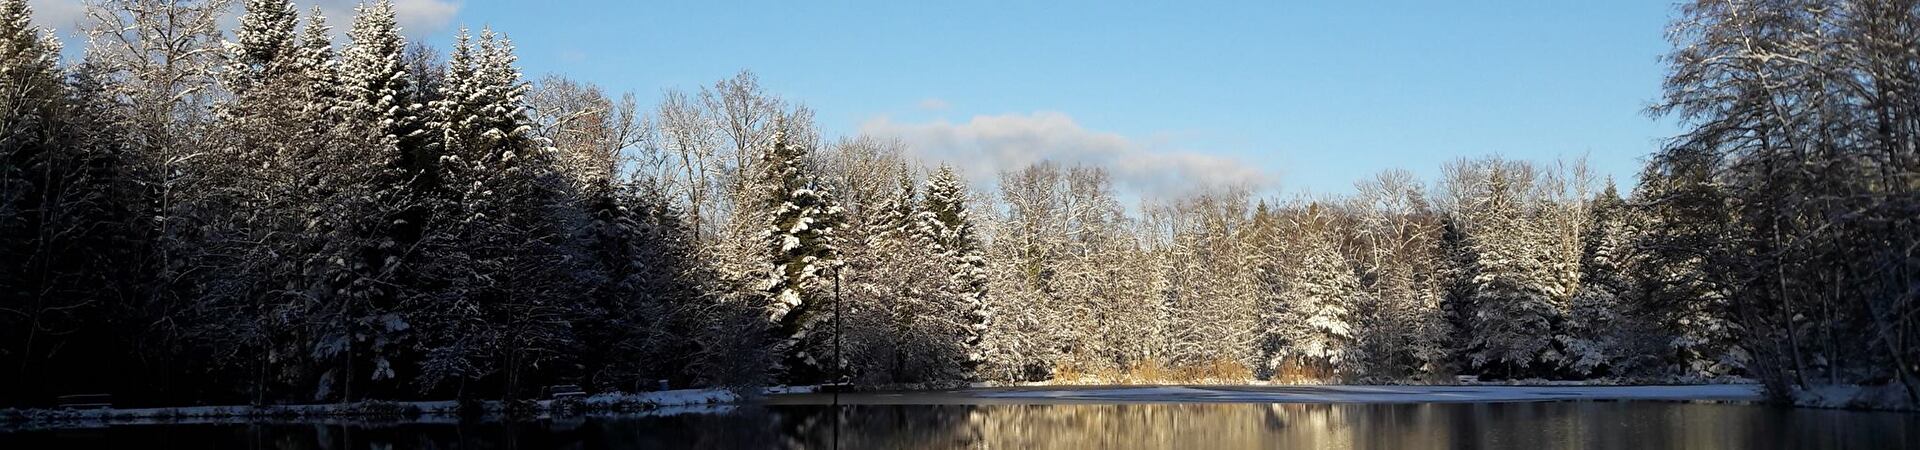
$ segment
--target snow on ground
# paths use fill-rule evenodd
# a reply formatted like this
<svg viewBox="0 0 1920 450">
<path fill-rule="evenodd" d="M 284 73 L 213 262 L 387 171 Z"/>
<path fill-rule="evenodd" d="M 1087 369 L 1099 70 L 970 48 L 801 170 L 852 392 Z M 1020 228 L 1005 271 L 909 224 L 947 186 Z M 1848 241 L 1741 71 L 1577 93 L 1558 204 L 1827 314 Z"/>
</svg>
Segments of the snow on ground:
<svg viewBox="0 0 1920 450">
<path fill-rule="evenodd" d="M 593 395 L 578 401 L 578 405 L 587 411 L 632 411 L 651 410 L 667 407 L 698 405 L 729 404 L 739 402 L 739 396 L 730 391 L 718 389 L 685 389 L 639 393 L 606 393 Z"/>
<path fill-rule="evenodd" d="M 867 392 L 833 395 L 816 393 L 815 387 L 767 388 L 767 404 L 823 404 L 829 400 L 852 404 L 1043 404 L 1066 403 L 1417 403 L 1440 402 L 1523 402 L 1576 400 L 1676 400 L 1761 401 L 1760 386 L 1748 384 L 1660 386 L 1369 386 L 1351 385 L 1305 386 L 1254 385 L 1000 387 L 934 391 Z M 430 421 L 458 413 L 458 405 L 451 401 L 429 402 L 375 402 L 315 405 L 233 406 L 88 410 L 0 410 L 0 430 L 12 427 L 35 428 L 160 423 L 220 423 L 266 421 L 298 421 L 317 422 L 395 417 L 411 421 Z M 722 413 L 745 401 L 732 391 L 716 389 L 691 389 L 640 393 L 608 393 L 579 398 L 536 402 L 536 413 L 558 415 Z M 1831 390 L 1806 394 L 1827 399 L 1859 399 L 1858 392 Z M 505 406 L 492 401 L 486 409 L 498 413 Z"/>
<path fill-rule="evenodd" d="M 1792 395 L 1795 405 L 1808 407 L 1873 410 L 1897 410 L 1914 411 L 1920 408 L 1911 402 L 1905 390 L 1897 385 L 1873 386 L 1841 385 L 1820 385 L 1797 390 Z"/>
<path fill-rule="evenodd" d="M 800 386 L 777 386 L 767 387 L 762 390 L 762 393 L 767 395 L 784 394 L 794 394 L 813 393 L 819 391 L 820 386 L 816 385 L 804 385 Z"/>
<path fill-rule="evenodd" d="M 986 399 L 1009 400 L 1035 400 L 1069 402 L 1196 402 L 1219 403 L 1415 403 L 1438 402 L 1520 402 L 1574 400 L 1690 400 L 1757 401 L 1763 399 L 1759 385 L 1717 385 L 1649 386 L 1394 386 L 1186 386 L 1087 388 L 1039 388 L 963 391 L 957 393 Z"/>
<path fill-rule="evenodd" d="M 356 403 L 304 405 L 230 406 L 70 410 L 58 409 L 0 410 L 0 432 L 16 429 L 95 427 L 113 425 L 150 424 L 234 423 L 288 421 L 308 422 L 401 420 L 410 423 L 435 422 L 444 419 L 449 420 L 460 412 L 456 401 L 395 402 L 371 401 Z M 557 411 L 592 414 L 608 413 L 662 415 L 727 411 L 714 406 L 738 403 L 741 399 L 731 391 L 716 389 L 688 389 L 628 394 L 610 393 L 558 401 L 565 406 L 555 407 L 555 401 L 537 401 L 533 413 L 545 416 Z M 487 414 L 499 414 L 508 409 L 508 405 L 493 400 L 483 405 Z"/>
<path fill-rule="evenodd" d="M 193 419 L 248 417 L 297 418 L 303 417 L 450 414 L 457 411 L 457 403 L 452 401 L 412 402 L 374 402 L 304 405 L 168 407 L 161 408 L 6 410 L 0 417 L 16 417 L 28 420 L 97 420 L 121 422 L 162 421 Z"/>
<path fill-rule="evenodd" d="M 213 406 L 69 410 L 65 409 L 0 409 L 0 432 L 16 430 L 102 427 L 112 425 L 193 424 L 252 422 L 350 423 L 369 421 L 378 418 L 407 418 L 411 421 L 430 422 L 442 418 L 450 420 L 458 410 L 457 402 L 450 401 L 413 402 L 371 401 L 339 404 L 250 406 Z"/>
</svg>

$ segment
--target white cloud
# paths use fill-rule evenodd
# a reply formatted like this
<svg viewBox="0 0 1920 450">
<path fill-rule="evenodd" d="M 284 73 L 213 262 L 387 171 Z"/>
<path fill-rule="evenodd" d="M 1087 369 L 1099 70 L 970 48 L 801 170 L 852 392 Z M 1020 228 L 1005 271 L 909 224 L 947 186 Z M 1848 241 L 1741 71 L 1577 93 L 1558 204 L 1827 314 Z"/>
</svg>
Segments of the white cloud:
<svg viewBox="0 0 1920 450">
<path fill-rule="evenodd" d="M 395 6 L 396 14 L 401 25 L 414 33 L 434 33 L 444 30 L 451 24 L 461 7 L 459 2 L 451 0 L 395 0 Z"/>
<path fill-rule="evenodd" d="M 449 28 L 462 6 L 461 0 L 394 0 L 396 14 L 404 33 L 411 38 L 418 39 L 445 31 Z M 86 18 L 86 4 L 80 0 L 27 0 L 32 9 L 35 25 L 54 30 L 66 38 L 68 45 L 84 45 L 84 40 L 79 38 L 79 26 Z M 336 34 L 342 35 L 351 27 L 354 5 L 373 0 L 313 0 L 309 2 L 295 2 L 301 14 L 305 15 L 313 5 L 319 4 Z M 222 30 L 231 30 L 241 7 L 237 3 L 222 22 Z"/>
<path fill-rule="evenodd" d="M 419 39 L 448 30 L 462 6 L 460 0 L 394 0 L 395 13 L 404 34 L 413 39 Z M 315 0 L 310 2 L 295 2 L 304 15 L 314 4 L 319 5 L 337 34 L 343 34 L 351 27 L 355 5 L 369 3 L 374 0 Z"/>
<path fill-rule="evenodd" d="M 902 139 L 914 156 L 928 163 L 946 162 L 964 171 L 977 185 L 990 186 L 1002 171 L 1018 169 L 1044 160 L 1068 165 L 1079 164 L 1105 167 L 1112 173 L 1118 187 L 1146 197 L 1168 198 L 1191 192 L 1198 188 L 1242 185 L 1252 187 L 1271 182 L 1267 173 L 1239 159 L 1172 148 L 1158 142 L 1144 142 L 1114 133 L 1085 129 L 1064 112 L 1039 112 L 1028 114 L 977 116 L 962 124 L 942 120 L 924 123 L 898 123 L 885 116 L 869 120 L 859 128 L 862 133 L 878 137 Z"/>
<path fill-rule="evenodd" d="M 85 5 L 79 0 L 28 0 L 28 4 L 33 13 L 33 20 L 36 26 L 53 30 L 63 35 L 75 35 L 79 24 L 85 17 Z"/>
<path fill-rule="evenodd" d="M 920 101 L 917 105 L 919 109 L 927 111 L 940 111 L 948 109 L 952 106 L 950 103 L 942 99 L 936 98 L 927 98 Z"/>
</svg>

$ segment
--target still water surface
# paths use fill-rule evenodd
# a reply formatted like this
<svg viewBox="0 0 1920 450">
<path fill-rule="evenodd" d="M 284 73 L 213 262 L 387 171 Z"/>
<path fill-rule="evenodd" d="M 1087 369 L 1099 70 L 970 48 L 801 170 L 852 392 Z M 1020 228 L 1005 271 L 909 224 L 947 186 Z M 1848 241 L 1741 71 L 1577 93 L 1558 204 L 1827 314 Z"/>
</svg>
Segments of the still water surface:
<svg viewBox="0 0 1920 450">
<path fill-rule="evenodd" d="M 678 414 L 651 416 L 610 416 L 522 422 L 438 423 L 283 423 L 240 425 L 149 425 L 88 429 L 0 433 L 0 449 L 287 449 L 340 450 L 511 449 L 797 448 L 900 449 L 982 448 L 1132 448 L 1157 449 L 1266 448 L 1497 448 L 1530 449 L 1585 448 L 1618 449 L 1697 448 L 1843 448 L 1876 449 L 1920 448 L 1920 414 L 1794 409 L 1757 405 L 1627 401 L 1576 402 L 1413 404 L 1217 404 L 855 405 L 836 407 L 825 405 L 778 405 L 701 408 Z"/>
</svg>

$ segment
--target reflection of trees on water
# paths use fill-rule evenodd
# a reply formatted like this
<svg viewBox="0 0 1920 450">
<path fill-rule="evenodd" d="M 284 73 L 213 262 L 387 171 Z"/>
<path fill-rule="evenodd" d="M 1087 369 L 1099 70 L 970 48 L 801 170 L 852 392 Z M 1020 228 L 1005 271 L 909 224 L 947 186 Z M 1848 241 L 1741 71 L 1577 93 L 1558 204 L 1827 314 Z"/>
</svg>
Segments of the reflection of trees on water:
<svg viewBox="0 0 1920 450">
<path fill-rule="evenodd" d="M 879 448 L 970 448 L 980 441 L 980 434 L 972 424 L 979 407 L 964 405 L 908 406 L 850 405 L 841 407 L 836 415 L 833 406 L 815 407 L 780 408 L 772 414 L 790 426 L 785 430 L 789 445 L 784 448 L 809 449 L 832 449 L 836 434 L 841 448 L 854 449 Z M 835 432 L 837 415 L 839 430 Z"/>
<path fill-rule="evenodd" d="M 579 418 L 516 423 L 369 424 L 359 423 L 118 427 L 104 430 L 45 432 L 27 437 L 0 435 L 0 448 L 142 449 L 231 448 L 295 450 L 594 449 L 619 450 L 669 448 L 718 449 L 758 448 L 825 449 L 841 448 L 986 449 L 1035 448 L 1665 448 L 1920 448 L 1920 415 L 1789 409 L 1739 405 L 1626 402 L 1554 402 L 1550 403 L 1361 405 L 1253 404 L 996 405 L 895 406 L 889 405 L 745 407 L 699 414 Z"/>
</svg>

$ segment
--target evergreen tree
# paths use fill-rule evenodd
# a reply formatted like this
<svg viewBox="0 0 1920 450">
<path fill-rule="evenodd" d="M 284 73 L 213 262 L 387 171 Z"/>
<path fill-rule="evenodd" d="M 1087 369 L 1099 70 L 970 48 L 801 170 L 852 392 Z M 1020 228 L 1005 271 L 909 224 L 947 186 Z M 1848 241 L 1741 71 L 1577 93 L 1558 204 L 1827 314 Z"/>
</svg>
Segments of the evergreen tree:
<svg viewBox="0 0 1920 450">
<path fill-rule="evenodd" d="M 576 258 L 565 242 L 587 220 L 565 190 L 566 182 L 556 164 L 556 151 L 533 138 L 523 102 L 529 87 L 521 78 L 511 42 L 484 29 L 475 47 L 463 31 L 449 64 L 441 100 L 434 106 L 443 155 L 440 168 L 448 197 L 438 200 L 435 221 L 451 227 L 429 244 L 427 270 L 445 284 L 416 305 L 429 321 L 425 346 L 431 350 L 423 369 L 427 385 L 497 376 L 502 395 L 513 398 L 530 393 L 525 380 L 575 342 L 568 318 L 573 317 Z"/>
<path fill-rule="evenodd" d="M 329 119 L 315 126 L 329 129 L 340 122 L 338 115 L 342 109 L 345 96 L 340 62 L 332 44 L 332 29 L 327 23 L 327 19 L 317 5 L 308 15 L 306 23 L 299 38 L 295 64 L 305 81 L 304 85 L 310 100 L 307 104 L 310 113 Z"/>
<path fill-rule="evenodd" d="M 1310 205 L 1297 225 L 1301 233 L 1292 250 L 1298 255 L 1298 266 L 1290 271 L 1284 301 L 1290 314 L 1286 326 L 1291 329 L 1289 343 L 1292 357 L 1310 367 L 1317 367 L 1325 377 L 1349 373 L 1349 366 L 1356 356 L 1354 352 L 1353 308 L 1358 292 L 1358 282 L 1347 259 L 1336 247 L 1337 233 L 1318 204 Z"/>
<path fill-rule="evenodd" d="M 1472 338 L 1472 318 L 1475 310 L 1474 283 L 1478 262 L 1461 221 L 1453 216 L 1444 216 L 1441 225 L 1442 229 L 1436 251 L 1442 259 L 1440 278 L 1441 292 L 1440 313 L 1445 324 L 1445 342 L 1443 346 L 1447 353 L 1447 373 L 1463 372 L 1473 367 L 1467 359 Z"/>
<path fill-rule="evenodd" d="M 1546 281 L 1542 246 L 1538 237 L 1540 225 L 1528 219 L 1520 187 L 1510 170 L 1496 167 L 1488 174 L 1481 202 L 1469 215 L 1474 224 L 1468 233 L 1469 243 L 1477 262 L 1474 279 L 1473 312 L 1468 322 L 1472 331 L 1468 357 L 1474 366 L 1510 377 L 1528 375 L 1537 363 L 1551 363 L 1558 360 L 1552 354 L 1551 340 L 1541 337 L 1553 335 L 1559 312 Z"/>
<path fill-rule="evenodd" d="M 769 301 L 768 316 L 775 330 L 775 351 L 783 360 L 775 372 L 784 373 L 788 381 L 818 380 L 830 374 L 830 353 L 823 353 L 816 331 L 830 318 L 826 295 L 839 264 L 834 232 L 840 221 L 841 210 L 808 171 L 806 150 L 788 142 L 783 128 L 774 133 L 760 160 L 759 186 L 763 191 L 759 208 L 768 212 L 769 221 L 761 235 L 767 262 L 762 291 Z"/>
<path fill-rule="evenodd" d="M 297 84 L 281 91 L 280 98 L 299 102 L 275 107 L 298 118 L 272 126 L 298 133 L 287 141 L 297 143 L 290 163 L 292 191 L 288 196 L 298 219 L 295 223 L 302 243 L 299 258 L 304 304 L 293 313 L 305 319 L 298 329 L 307 379 L 312 400 L 354 400 L 370 394 L 389 395 L 411 359 L 404 345 L 412 338 L 412 324 L 400 306 L 400 299 L 418 292 L 403 262 L 404 248 L 421 223 L 405 170 L 393 131 L 382 125 L 397 111 L 375 112 L 367 101 L 374 90 L 386 97 L 391 86 L 378 88 L 364 72 L 353 75 L 361 84 L 350 84 L 346 65 L 333 50 L 331 29 L 318 6 L 310 12 L 291 52 L 283 56 Z M 365 28 L 381 22 L 364 8 L 356 21 L 355 43 L 345 54 L 359 56 L 359 70 L 371 68 L 370 49 L 386 38 Z"/>
<path fill-rule="evenodd" d="M 363 195 L 379 208 L 341 226 L 363 236 L 364 247 L 349 250 L 360 256 L 344 259 L 332 282 L 342 298 L 331 321 L 335 325 L 314 353 L 339 362 L 332 376 L 342 385 L 344 398 L 353 398 L 353 382 L 367 372 L 372 380 L 390 379 L 396 374 L 391 357 L 416 351 L 422 331 L 411 315 L 418 310 L 465 312 L 432 302 L 443 289 L 441 282 L 454 276 L 433 258 L 438 239 L 447 239 L 449 224 L 435 220 L 436 209 L 445 207 L 446 190 L 441 186 L 438 151 L 433 147 L 418 77 L 410 71 L 404 53 L 406 48 L 391 0 L 356 6 L 354 22 L 347 35 L 351 43 L 339 54 L 337 90 L 331 93 L 320 83 L 316 105 L 335 103 L 334 112 L 347 130 L 368 130 L 374 140 L 357 156 L 384 166 L 371 174 L 373 188 Z M 310 22 L 305 46 L 311 69 L 326 76 L 320 21 Z M 423 363 L 413 380 L 425 387 L 435 386 L 428 375 L 436 372 Z M 407 358 L 423 362 L 432 358 L 409 354 Z M 430 349 L 424 353 L 446 355 L 445 349 Z M 337 95 L 337 103 L 324 101 L 328 95 Z"/>
<path fill-rule="evenodd" d="M 1585 232 L 1581 264 L 1581 284 L 1573 296 L 1559 344 L 1567 356 L 1562 362 L 1562 368 L 1579 377 L 1595 375 L 1598 369 L 1612 369 L 1617 376 L 1620 361 L 1629 355 L 1625 352 L 1631 329 L 1622 299 L 1627 293 L 1624 264 L 1628 252 L 1627 208 L 1610 180 L 1601 194 L 1592 201 L 1591 213 Z"/>
<path fill-rule="evenodd" d="M 865 237 L 854 252 L 844 247 L 846 282 L 860 293 L 840 311 L 848 314 L 846 322 L 855 324 L 852 341 L 861 344 L 852 368 L 865 380 L 896 383 L 956 380 L 964 370 L 965 349 L 952 308 L 954 297 L 948 288 L 945 263 L 931 235 L 923 228 L 920 196 L 909 169 L 902 164 L 893 175 L 897 184 L 885 198 L 871 209 L 873 216 L 857 233 Z M 859 326 L 858 322 L 872 322 L 872 326 Z"/>
<path fill-rule="evenodd" d="M 302 224 L 308 221 L 298 200 L 316 200 L 305 195 L 302 174 L 308 167 L 302 160 L 320 152 L 302 131 L 309 128 L 303 73 L 298 68 L 298 48 L 295 38 L 297 14 L 286 1 L 260 0 L 248 2 L 239 19 L 236 41 L 225 42 L 225 69 L 217 80 L 233 96 L 214 106 L 220 126 L 210 133 L 208 155 L 196 159 L 195 171 L 208 178 L 186 202 L 201 215 L 195 217 L 199 234 L 195 247 L 203 255 L 206 279 L 194 280 L 201 289 L 196 301 L 207 314 L 194 323 L 195 333 L 214 338 L 208 344 L 227 348 L 215 362 L 248 378 L 253 402 L 265 402 L 277 381 L 299 375 L 284 373 L 304 350 L 295 331 L 303 322 L 309 283 L 301 265 L 313 248 Z"/>
<path fill-rule="evenodd" d="M 947 277 L 944 295 L 957 303 L 951 306 L 951 314 L 958 327 L 957 339 L 965 352 L 961 373 L 955 374 L 959 379 L 970 380 L 976 377 L 975 371 L 984 358 L 980 349 L 983 334 L 988 327 L 991 315 L 987 308 L 987 278 L 985 261 L 980 244 L 967 210 L 965 186 L 950 166 L 942 165 L 928 180 L 925 203 L 919 215 L 921 231 L 929 236 L 933 251 L 945 261 Z"/>
<path fill-rule="evenodd" d="M 405 58 L 406 42 L 401 35 L 391 0 L 380 0 L 372 4 L 356 6 L 356 20 L 348 34 L 351 44 L 342 55 L 341 76 L 343 82 L 344 112 L 358 122 L 371 125 L 388 138 L 399 157 L 395 161 L 418 189 L 435 186 L 437 157 L 428 144 L 431 137 L 415 81 L 408 71 Z"/>
<path fill-rule="evenodd" d="M 6 164 L 0 174 L 5 190 L 0 192 L 0 223 L 10 223 L 26 215 L 24 203 L 30 198 L 26 169 L 49 150 L 35 146 L 44 143 L 55 128 L 53 121 L 65 94 L 61 80 L 62 74 L 57 65 L 59 49 L 57 40 L 32 24 L 31 11 L 24 0 L 7 0 L 0 3 L 0 84 L 5 90 L 0 102 L 0 141 L 5 147 Z"/>
<path fill-rule="evenodd" d="M 227 65 L 225 76 L 229 90 L 243 97 L 263 80 L 282 76 L 299 68 L 299 48 L 296 44 L 296 23 L 298 16 L 291 2 L 284 0 L 248 0 L 234 32 L 236 40 L 225 42 Z"/>
<path fill-rule="evenodd" d="M 35 86 L 29 83 L 51 83 L 57 80 L 57 67 L 60 48 L 58 41 L 51 33 L 32 24 L 32 11 L 25 0 L 6 0 L 0 3 L 0 43 L 4 44 L 0 49 L 0 76 L 12 87 L 23 90 Z"/>
<path fill-rule="evenodd" d="M 923 322 L 938 311 L 928 303 L 935 299 L 926 282 L 931 275 L 929 260 L 932 255 L 927 235 L 919 231 L 916 223 L 920 209 L 916 203 L 920 195 L 907 168 L 901 167 L 895 176 L 897 185 L 889 197 L 875 209 L 877 216 L 867 222 L 865 233 L 868 239 L 864 254 L 848 258 L 849 274 L 877 295 L 870 307 L 884 326 L 879 327 L 880 339 L 874 339 L 874 358 L 879 359 L 874 370 L 881 374 L 869 374 L 866 378 L 878 378 L 891 382 L 902 382 L 916 377 L 908 372 L 913 364 L 928 369 L 930 352 L 923 343 L 928 341 L 909 338 Z"/>
</svg>

